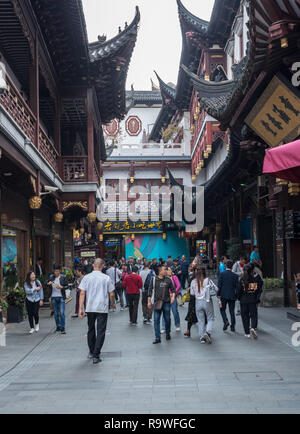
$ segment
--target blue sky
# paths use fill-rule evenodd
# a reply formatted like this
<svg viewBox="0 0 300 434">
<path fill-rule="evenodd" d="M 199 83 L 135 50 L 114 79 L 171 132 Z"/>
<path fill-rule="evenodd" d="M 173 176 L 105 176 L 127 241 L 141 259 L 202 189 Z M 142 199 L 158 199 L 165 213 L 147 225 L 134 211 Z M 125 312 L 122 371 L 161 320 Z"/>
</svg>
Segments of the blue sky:
<svg viewBox="0 0 300 434">
<path fill-rule="evenodd" d="M 164 81 L 176 84 L 179 67 L 182 41 L 176 0 L 83 0 L 89 38 L 90 42 L 97 40 L 98 35 L 106 34 L 109 39 L 117 34 L 120 25 L 123 30 L 126 20 L 129 24 L 134 17 L 136 4 L 140 7 L 141 15 L 141 21 L 137 44 L 131 61 L 127 83 L 127 90 L 133 83 L 136 90 L 145 90 L 150 89 L 150 78 L 155 79 L 154 71 L 155 69 Z M 183 4 L 194 14 L 202 19 L 209 20 L 213 6 L 214 0 L 183 0 Z"/>
</svg>

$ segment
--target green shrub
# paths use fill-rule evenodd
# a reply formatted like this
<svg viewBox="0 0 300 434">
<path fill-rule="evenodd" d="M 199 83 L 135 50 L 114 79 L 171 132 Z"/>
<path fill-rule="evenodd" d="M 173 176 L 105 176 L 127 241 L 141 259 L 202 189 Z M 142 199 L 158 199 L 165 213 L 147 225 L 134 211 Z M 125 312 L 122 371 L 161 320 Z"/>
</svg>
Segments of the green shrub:
<svg viewBox="0 0 300 434">
<path fill-rule="evenodd" d="M 230 240 L 225 241 L 225 242 L 227 246 L 226 256 L 230 258 L 231 260 L 235 262 L 239 260 L 241 256 L 245 255 L 244 254 L 243 245 L 240 239 L 238 238 L 233 238 Z"/>
<path fill-rule="evenodd" d="M 283 281 L 282 279 L 274 278 L 265 278 L 264 281 L 264 289 L 268 289 L 283 288 Z"/>
<path fill-rule="evenodd" d="M 23 307 L 26 299 L 26 293 L 24 289 L 17 288 L 9 291 L 8 292 L 6 296 L 6 300 L 9 306 L 22 307 Z"/>
</svg>

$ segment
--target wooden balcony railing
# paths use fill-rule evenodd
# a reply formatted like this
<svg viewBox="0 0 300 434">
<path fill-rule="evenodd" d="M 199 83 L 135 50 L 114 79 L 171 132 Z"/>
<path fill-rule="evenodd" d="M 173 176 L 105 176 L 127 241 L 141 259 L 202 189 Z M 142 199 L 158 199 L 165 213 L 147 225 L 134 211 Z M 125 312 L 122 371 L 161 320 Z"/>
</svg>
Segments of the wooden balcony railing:
<svg viewBox="0 0 300 434">
<path fill-rule="evenodd" d="M 62 159 L 62 177 L 65 182 L 88 182 L 88 156 L 63 156 Z"/>
<path fill-rule="evenodd" d="M 35 137 L 36 137 L 36 126 L 37 124 L 36 117 L 23 97 L 8 74 L 6 73 L 6 77 L 7 88 L 0 96 L 0 103 L 21 129 L 23 132 L 33 144 L 37 145 Z M 40 127 L 39 134 L 39 150 L 41 154 L 56 172 L 58 172 L 58 153 L 53 144 L 45 132 L 42 127 Z"/>
</svg>

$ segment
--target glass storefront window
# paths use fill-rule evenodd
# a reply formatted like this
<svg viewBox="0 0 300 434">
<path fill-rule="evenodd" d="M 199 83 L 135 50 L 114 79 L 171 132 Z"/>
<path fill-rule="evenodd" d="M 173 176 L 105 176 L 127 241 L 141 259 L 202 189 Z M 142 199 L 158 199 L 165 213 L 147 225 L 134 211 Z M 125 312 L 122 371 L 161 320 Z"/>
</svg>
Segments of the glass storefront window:
<svg viewBox="0 0 300 434">
<path fill-rule="evenodd" d="M 18 250 L 17 231 L 6 228 L 3 228 L 2 233 L 2 258 L 3 280 L 4 288 L 11 288 L 15 286 L 18 282 Z"/>
</svg>

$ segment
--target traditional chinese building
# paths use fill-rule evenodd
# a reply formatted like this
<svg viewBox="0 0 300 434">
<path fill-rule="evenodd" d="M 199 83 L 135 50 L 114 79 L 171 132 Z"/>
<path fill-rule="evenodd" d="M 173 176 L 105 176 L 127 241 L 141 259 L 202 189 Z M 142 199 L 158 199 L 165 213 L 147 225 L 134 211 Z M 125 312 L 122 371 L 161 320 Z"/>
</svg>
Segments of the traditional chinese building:
<svg viewBox="0 0 300 434">
<path fill-rule="evenodd" d="M 43 257 L 44 273 L 49 272 L 54 262 L 71 266 L 73 255 L 73 229 L 81 230 L 82 245 L 92 243 L 95 253 L 99 253 L 99 241 L 96 223 L 96 207 L 100 200 L 100 161 L 105 161 L 106 155 L 102 126 L 114 119 L 122 119 L 126 112 L 125 82 L 131 57 L 136 41 L 140 16 L 138 8 L 133 22 L 112 39 L 107 41 L 105 36 L 99 36 L 97 42 L 88 43 L 85 20 L 81 1 L 67 0 L 60 2 L 53 0 L 5 0 L 0 2 L 0 44 L 1 66 L 0 123 L 0 206 L 1 219 L 0 280 L 10 268 L 17 269 L 18 279 L 22 281 L 27 272 L 35 266 L 37 257 Z M 80 221 L 87 223 L 80 228 Z"/>
<path fill-rule="evenodd" d="M 201 75 L 201 70 L 196 74 L 189 68 L 183 68 L 194 87 L 195 95 L 201 109 L 220 123 L 220 130 L 229 132 L 228 154 L 217 170 L 207 177 L 205 184 L 206 194 L 206 229 L 210 237 L 216 236 L 218 242 L 219 254 L 225 253 L 224 240 L 236 237 L 246 244 L 258 245 L 263 263 L 264 277 L 283 276 L 285 284 L 284 299 L 286 305 L 294 299 L 294 293 L 289 291 L 293 275 L 297 270 L 300 244 L 297 217 L 300 205 L 299 198 L 299 186 L 285 181 L 273 179 L 262 175 L 262 171 L 265 149 L 293 141 L 299 137 L 300 101 L 299 91 L 292 83 L 293 65 L 299 57 L 300 4 L 294 0 L 279 1 L 259 0 L 233 2 L 228 0 L 216 3 L 207 32 L 210 49 L 218 42 L 225 63 L 216 68 L 220 71 L 208 77 Z M 217 15 L 224 18 L 215 20 Z"/>
</svg>

